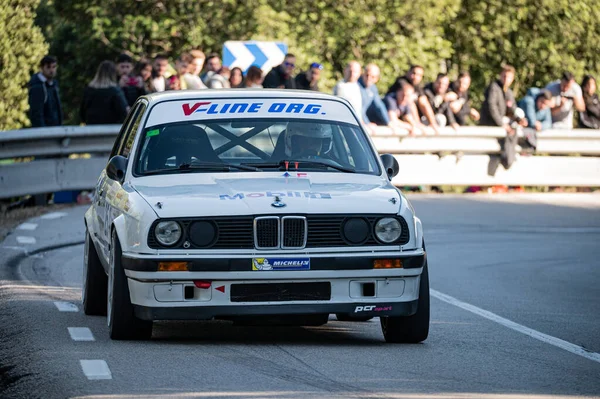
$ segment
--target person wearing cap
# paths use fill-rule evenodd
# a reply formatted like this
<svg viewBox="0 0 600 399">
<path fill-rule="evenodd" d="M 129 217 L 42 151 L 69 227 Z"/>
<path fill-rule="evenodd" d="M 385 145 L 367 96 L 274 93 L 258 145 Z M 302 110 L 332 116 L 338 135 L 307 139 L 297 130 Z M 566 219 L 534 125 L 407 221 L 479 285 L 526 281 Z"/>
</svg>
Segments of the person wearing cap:
<svg viewBox="0 0 600 399">
<path fill-rule="evenodd" d="M 551 109 L 553 129 L 573 129 L 573 118 L 575 109 L 579 112 L 584 112 L 586 108 L 581 87 L 576 83 L 573 73 L 568 72 L 564 72 L 560 80 L 549 83 L 546 87 L 552 94 L 554 101 Z"/>
<path fill-rule="evenodd" d="M 319 63 L 313 62 L 308 70 L 300 73 L 295 77 L 296 89 L 319 91 L 318 83 L 320 78 L 321 70 L 323 69 L 323 65 Z"/>
</svg>

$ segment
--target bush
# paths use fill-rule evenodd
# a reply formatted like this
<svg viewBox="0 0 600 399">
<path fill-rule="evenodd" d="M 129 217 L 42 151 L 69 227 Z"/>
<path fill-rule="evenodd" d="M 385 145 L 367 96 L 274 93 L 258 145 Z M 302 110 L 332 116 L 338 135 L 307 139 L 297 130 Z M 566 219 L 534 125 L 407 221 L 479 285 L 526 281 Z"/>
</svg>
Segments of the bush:
<svg viewBox="0 0 600 399">
<path fill-rule="evenodd" d="M 0 36 L 0 71 L 3 71 L 0 75 L 0 130 L 17 129 L 31 125 L 27 116 L 28 104 L 28 98 L 27 85 L 32 73 L 36 71 L 40 60 L 47 52 L 48 47 L 40 29 L 34 25 L 35 12 L 40 0 L 0 0 L 0 24 L 3 28 L 3 32 Z"/>
</svg>

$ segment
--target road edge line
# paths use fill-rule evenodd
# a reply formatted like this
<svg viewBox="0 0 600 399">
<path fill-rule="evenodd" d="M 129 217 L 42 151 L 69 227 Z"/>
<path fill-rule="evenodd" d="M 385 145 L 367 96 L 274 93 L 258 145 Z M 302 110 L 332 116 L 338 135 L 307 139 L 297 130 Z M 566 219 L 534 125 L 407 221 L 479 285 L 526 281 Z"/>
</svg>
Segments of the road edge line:
<svg viewBox="0 0 600 399">
<path fill-rule="evenodd" d="M 600 364 L 600 354 L 595 352 L 589 351 L 582 347 L 564 340 L 546 334 L 504 318 L 496 314 L 465 302 L 461 301 L 456 298 L 432 289 L 430 289 L 430 295 L 442 301 L 470 312 L 523 334 L 540 341 L 583 357 L 596 362 Z"/>
</svg>

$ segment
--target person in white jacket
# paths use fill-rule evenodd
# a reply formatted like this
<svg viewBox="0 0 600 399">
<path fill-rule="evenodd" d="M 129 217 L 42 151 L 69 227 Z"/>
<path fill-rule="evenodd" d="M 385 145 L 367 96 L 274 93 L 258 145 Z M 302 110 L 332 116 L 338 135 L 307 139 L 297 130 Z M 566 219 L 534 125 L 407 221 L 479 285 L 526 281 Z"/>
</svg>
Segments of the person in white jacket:
<svg viewBox="0 0 600 399">
<path fill-rule="evenodd" d="M 230 76 L 230 70 L 227 66 L 223 66 L 215 73 L 211 76 L 207 83 L 207 87 L 210 89 L 215 89 L 230 88 L 230 84 L 229 80 Z"/>
<path fill-rule="evenodd" d="M 362 72 L 362 66 L 356 61 L 350 61 L 344 69 L 344 80 L 338 82 L 334 88 L 333 93 L 335 95 L 348 100 L 356 112 L 360 115 L 362 115 L 362 99 L 361 90 L 358 81 Z"/>
</svg>

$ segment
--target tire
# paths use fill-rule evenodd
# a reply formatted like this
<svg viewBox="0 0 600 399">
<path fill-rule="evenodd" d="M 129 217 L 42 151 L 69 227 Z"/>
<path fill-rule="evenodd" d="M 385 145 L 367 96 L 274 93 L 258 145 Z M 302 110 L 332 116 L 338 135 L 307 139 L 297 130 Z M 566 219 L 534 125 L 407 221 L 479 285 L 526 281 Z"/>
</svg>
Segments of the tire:
<svg viewBox="0 0 600 399">
<path fill-rule="evenodd" d="M 108 292 L 106 305 L 107 309 L 107 321 L 110 338 L 114 340 L 146 340 L 151 338 L 152 332 L 152 321 L 148 321 L 139 319 L 134 315 L 134 309 L 131 303 L 128 281 L 121 263 L 122 252 L 119 240 L 115 232 L 113 230 L 111 240 L 111 250 L 108 281 Z"/>
<path fill-rule="evenodd" d="M 411 316 L 389 316 L 380 318 L 381 328 L 386 342 L 391 343 L 418 343 L 427 339 L 429 330 L 430 314 L 430 300 L 428 271 L 427 262 L 426 262 L 420 279 L 418 305 L 417 312 Z"/>
<path fill-rule="evenodd" d="M 370 320 L 374 318 L 371 316 L 365 316 L 359 317 L 355 316 L 351 316 L 347 314 L 341 313 L 336 313 L 336 317 L 338 321 L 349 322 L 365 322 Z"/>
<path fill-rule="evenodd" d="M 87 229 L 86 232 L 84 251 L 83 280 L 82 291 L 82 300 L 84 313 L 87 315 L 95 315 L 106 316 L 107 289 L 108 278 L 102 266 L 94 244 Z"/>
</svg>

